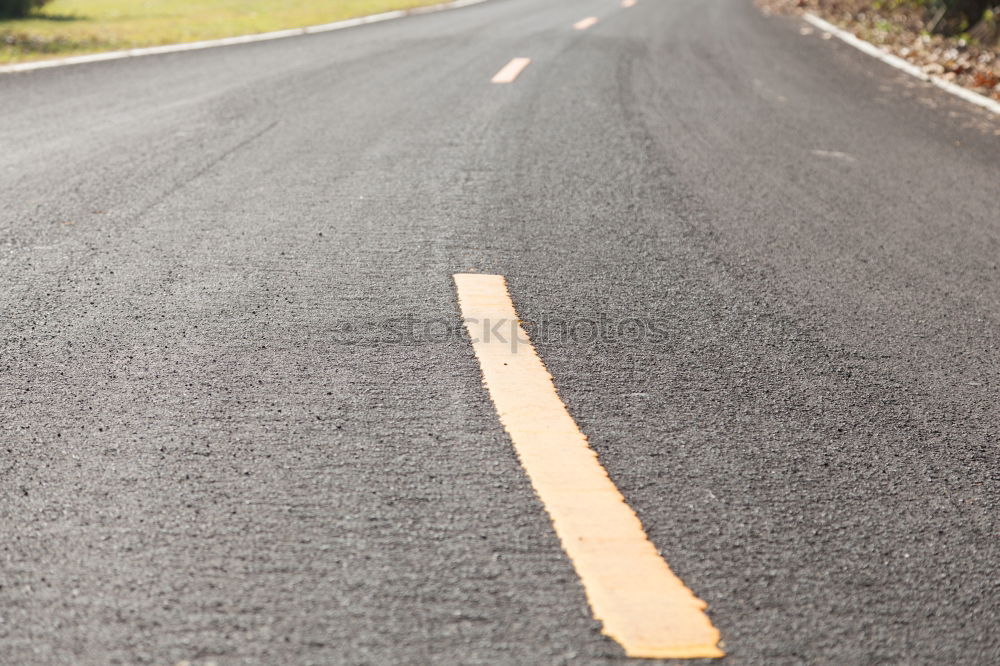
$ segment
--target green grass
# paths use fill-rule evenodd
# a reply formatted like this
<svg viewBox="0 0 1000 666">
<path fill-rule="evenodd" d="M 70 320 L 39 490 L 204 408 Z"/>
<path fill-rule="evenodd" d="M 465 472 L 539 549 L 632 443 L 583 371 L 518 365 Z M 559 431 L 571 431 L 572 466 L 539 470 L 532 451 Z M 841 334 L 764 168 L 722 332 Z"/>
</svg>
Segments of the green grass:
<svg viewBox="0 0 1000 666">
<path fill-rule="evenodd" d="M 111 50 L 192 41 L 300 27 L 386 11 L 435 4 L 443 0 L 54 0 L 27 19 L 0 20 L 0 64 Z"/>
</svg>

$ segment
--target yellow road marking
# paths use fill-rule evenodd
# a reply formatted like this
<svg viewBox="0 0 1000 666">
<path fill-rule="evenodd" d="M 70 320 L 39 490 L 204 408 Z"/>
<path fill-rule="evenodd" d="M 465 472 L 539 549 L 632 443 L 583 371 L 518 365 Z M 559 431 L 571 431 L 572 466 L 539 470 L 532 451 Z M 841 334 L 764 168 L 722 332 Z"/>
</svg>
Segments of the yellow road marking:
<svg viewBox="0 0 1000 666">
<path fill-rule="evenodd" d="M 585 30 L 597 23 L 598 19 L 595 17 L 587 17 L 573 24 L 573 28 L 577 30 Z"/>
<path fill-rule="evenodd" d="M 603 632 L 621 644 L 628 656 L 654 658 L 692 658 L 725 656 L 717 645 L 721 636 L 704 612 L 707 606 L 676 577 L 648 539 L 639 520 L 614 485 L 558 395 L 551 377 L 520 325 L 502 275 L 456 274 L 454 278 L 461 311 L 489 392 L 501 422 L 509 434 L 521 462 L 583 584 L 595 618 L 603 622 Z"/>
<path fill-rule="evenodd" d="M 531 58 L 521 57 L 514 58 L 495 74 L 491 81 L 493 83 L 512 83 L 518 76 L 531 62 Z"/>
<path fill-rule="evenodd" d="M 621 5 L 624 8 L 628 8 L 632 7 L 636 5 L 636 0 L 622 0 Z"/>
</svg>

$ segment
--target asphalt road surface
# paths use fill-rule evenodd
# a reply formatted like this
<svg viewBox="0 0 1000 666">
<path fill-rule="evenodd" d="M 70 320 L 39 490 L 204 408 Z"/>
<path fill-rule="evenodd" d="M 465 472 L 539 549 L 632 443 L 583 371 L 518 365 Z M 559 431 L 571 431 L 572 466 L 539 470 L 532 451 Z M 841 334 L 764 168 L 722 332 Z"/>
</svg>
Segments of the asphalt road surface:
<svg viewBox="0 0 1000 666">
<path fill-rule="evenodd" d="M 746 0 L 641 0 L 630 9 L 613 0 L 494 0 L 480 5 L 314 36 L 0 76 L 0 664 L 622 664 L 628 661 L 591 616 L 584 591 L 498 420 L 458 312 L 453 273 L 503 274 L 522 319 L 547 322 L 534 341 L 566 405 L 671 568 L 705 602 L 732 664 L 985 664 L 1000 661 L 1000 198 L 1000 122 L 994 116 L 785 18 L 765 18 Z M 515 56 L 532 59 L 512 83 L 490 81 Z"/>
</svg>

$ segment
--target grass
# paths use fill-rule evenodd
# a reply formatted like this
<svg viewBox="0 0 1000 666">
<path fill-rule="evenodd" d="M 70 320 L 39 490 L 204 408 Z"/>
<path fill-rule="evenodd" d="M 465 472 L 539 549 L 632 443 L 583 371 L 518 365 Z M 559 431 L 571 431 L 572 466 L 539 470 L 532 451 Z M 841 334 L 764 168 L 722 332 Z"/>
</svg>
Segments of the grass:
<svg viewBox="0 0 1000 666">
<path fill-rule="evenodd" d="M 435 4 L 444 0 L 54 0 L 28 18 L 0 20 L 0 64 L 103 51 L 192 41 L 300 27 L 386 11 Z"/>
</svg>

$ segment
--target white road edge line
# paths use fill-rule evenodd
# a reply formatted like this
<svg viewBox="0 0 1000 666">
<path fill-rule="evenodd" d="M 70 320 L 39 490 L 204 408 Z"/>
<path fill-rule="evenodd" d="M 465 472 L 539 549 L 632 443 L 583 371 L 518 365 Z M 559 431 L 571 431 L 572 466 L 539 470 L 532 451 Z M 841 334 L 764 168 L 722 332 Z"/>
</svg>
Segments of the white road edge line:
<svg viewBox="0 0 1000 666">
<path fill-rule="evenodd" d="M 415 15 L 429 13 L 479 4 L 488 0 L 454 0 L 449 2 L 403 10 L 397 10 L 328 23 L 298 28 L 209 40 L 130 49 L 13 64 L 0 66 L 0 74 L 21 72 L 64 66 L 153 55 L 197 50 L 272 40 L 295 36 L 333 31 Z"/>
<path fill-rule="evenodd" d="M 871 43 L 861 39 L 849 32 L 838 27 L 811 13 L 803 13 L 803 19 L 815 27 L 831 34 L 848 44 L 867 54 L 872 56 L 885 63 L 933 85 L 964 100 L 984 108 L 996 114 L 1000 114 L 1000 103 L 985 96 L 933 75 L 929 75 L 915 65 L 878 47 Z"/>
</svg>

